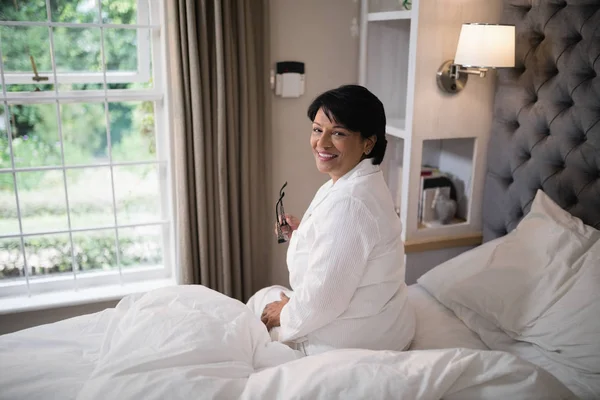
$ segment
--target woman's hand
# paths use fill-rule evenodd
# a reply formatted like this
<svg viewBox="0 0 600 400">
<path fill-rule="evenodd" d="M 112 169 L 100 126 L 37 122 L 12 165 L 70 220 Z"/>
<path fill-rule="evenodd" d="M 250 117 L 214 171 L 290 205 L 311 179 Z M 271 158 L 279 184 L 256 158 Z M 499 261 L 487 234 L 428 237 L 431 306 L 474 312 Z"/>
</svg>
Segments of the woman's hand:
<svg viewBox="0 0 600 400">
<path fill-rule="evenodd" d="M 285 294 L 284 292 L 281 292 L 280 295 L 281 300 L 270 303 L 265 307 L 261 316 L 261 321 L 266 325 L 268 332 L 274 327 L 280 326 L 280 315 L 281 311 L 285 305 L 289 302 L 289 298 Z"/>
<path fill-rule="evenodd" d="M 300 224 L 300 220 L 294 216 L 289 214 L 285 214 L 285 219 L 287 223 L 287 225 L 282 225 L 281 228 L 282 232 L 287 239 L 289 239 L 294 231 L 297 230 Z M 275 235 L 277 235 L 277 223 L 275 226 Z M 280 224 L 282 223 L 281 218 L 282 217 L 278 217 L 280 218 Z"/>
</svg>

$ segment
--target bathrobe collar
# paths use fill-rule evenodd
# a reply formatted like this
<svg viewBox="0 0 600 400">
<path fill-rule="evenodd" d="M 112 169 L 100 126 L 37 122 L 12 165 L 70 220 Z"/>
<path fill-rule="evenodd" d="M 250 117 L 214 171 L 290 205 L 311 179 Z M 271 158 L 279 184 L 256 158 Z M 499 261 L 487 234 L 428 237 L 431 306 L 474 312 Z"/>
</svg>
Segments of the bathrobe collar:
<svg viewBox="0 0 600 400">
<path fill-rule="evenodd" d="M 310 206 L 308 212 L 310 213 L 321 203 L 327 198 L 330 193 L 345 188 L 343 187 L 351 186 L 355 179 L 361 177 L 377 173 L 381 171 L 380 166 L 372 164 L 372 158 L 361 160 L 354 168 L 338 179 L 334 185 L 332 178 L 325 184 L 321 194 Z"/>
</svg>

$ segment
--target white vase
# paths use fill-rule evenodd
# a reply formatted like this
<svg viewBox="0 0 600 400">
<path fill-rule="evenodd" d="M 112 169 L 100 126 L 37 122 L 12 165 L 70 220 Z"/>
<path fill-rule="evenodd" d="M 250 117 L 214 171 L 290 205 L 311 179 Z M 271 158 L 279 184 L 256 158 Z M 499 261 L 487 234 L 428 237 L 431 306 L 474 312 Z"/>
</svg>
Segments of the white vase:
<svg viewBox="0 0 600 400">
<path fill-rule="evenodd" d="M 451 222 L 454 218 L 456 213 L 457 205 L 456 201 L 452 200 L 440 191 L 438 190 L 435 197 L 434 202 L 434 207 L 436 212 L 436 216 L 438 220 L 443 224 L 447 224 Z"/>
</svg>

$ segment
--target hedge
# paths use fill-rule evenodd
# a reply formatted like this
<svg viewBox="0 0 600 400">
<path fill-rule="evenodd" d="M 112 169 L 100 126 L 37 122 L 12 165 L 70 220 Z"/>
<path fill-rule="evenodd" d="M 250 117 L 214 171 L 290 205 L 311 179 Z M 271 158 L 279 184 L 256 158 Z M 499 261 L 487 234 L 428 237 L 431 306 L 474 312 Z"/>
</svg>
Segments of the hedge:
<svg viewBox="0 0 600 400">
<path fill-rule="evenodd" d="M 26 249 L 30 270 L 29 275 L 33 276 L 72 271 L 72 254 L 68 235 L 54 235 L 31 238 L 26 238 Z M 117 262 L 114 231 L 85 235 L 78 234 L 73 236 L 75 264 L 78 271 L 97 270 L 109 270 L 117 267 Z M 120 230 L 119 241 L 121 250 L 120 255 L 120 262 L 123 267 L 142 265 L 155 265 L 162 263 L 161 247 L 158 237 L 149 235 L 143 236 L 121 234 Z M 23 263 L 19 238 L 1 240 L 0 249 L 0 279 L 4 278 L 24 276 Z"/>
</svg>

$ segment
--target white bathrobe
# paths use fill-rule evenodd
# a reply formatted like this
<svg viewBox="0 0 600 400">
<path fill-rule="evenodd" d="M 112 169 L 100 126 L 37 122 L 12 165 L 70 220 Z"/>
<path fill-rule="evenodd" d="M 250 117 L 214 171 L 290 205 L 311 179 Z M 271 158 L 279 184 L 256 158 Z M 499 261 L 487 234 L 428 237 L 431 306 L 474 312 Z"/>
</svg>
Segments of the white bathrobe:
<svg viewBox="0 0 600 400">
<path fill-rule="evenodd" d="M 280 314 L 279 341 L 290 343 L 308 355 L 338 348 L 363 348 L 377 350 L 401 350 L 408 347 L 413 337 L 415 328 L 415 315 L 407 299 L 407 289 L 405 283 L 404 250 L 400 235 L 402 226 L 394 210 L 393 202 L 379 166 L 372 165 L 371 159 L 365 159 L 336 182 L 328 181 L 318 191 L 290 240 L 287 257 L 292 292 L 286 291 L 291 299 Z M 266 304 L 278 300 L 282 287 L 271 287 L 259 291 L 247 304 L 259 315 Z"/>
</svg>

